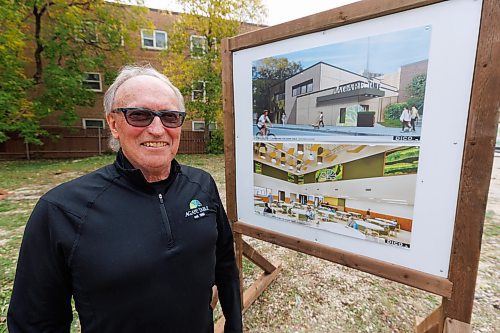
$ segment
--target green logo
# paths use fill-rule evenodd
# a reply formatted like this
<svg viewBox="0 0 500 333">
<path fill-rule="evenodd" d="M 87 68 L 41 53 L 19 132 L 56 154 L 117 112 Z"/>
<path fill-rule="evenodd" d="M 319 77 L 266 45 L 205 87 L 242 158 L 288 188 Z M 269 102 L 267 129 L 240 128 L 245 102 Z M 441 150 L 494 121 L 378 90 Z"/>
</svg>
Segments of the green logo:
<svg viewBox="0 0 500 333">
<path fill-rule="evenodd" d="M 198 200 L 194 199 L 190 201 L 189 207 L 190 209 L 194 209 L 202 206 L 202 203 Z"/>
</svg>

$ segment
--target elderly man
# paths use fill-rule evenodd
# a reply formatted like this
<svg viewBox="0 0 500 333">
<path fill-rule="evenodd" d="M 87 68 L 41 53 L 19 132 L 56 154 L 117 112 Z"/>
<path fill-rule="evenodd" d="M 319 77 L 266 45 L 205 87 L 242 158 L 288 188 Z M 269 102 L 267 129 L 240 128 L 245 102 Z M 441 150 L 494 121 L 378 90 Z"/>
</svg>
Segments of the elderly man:
<svg viewBox="0 0 500 333">
<path fill-rule="evenodd" d="M 182 95 L 167 78 L 150 67 L 125 67 L 105 95 L 104 108 L 115 148 L 121 147 L 113 164 L 57 187 L 41 198 L 28 221 L 20 253 L 12 297 L 8 314 L 9 332 L 69 332 L 72 320 L 71 297 L 74 298 L 83 332 L 205 332 L 213 332 L 213 319 L 210 305 L 213 285 L 217 285 L 223 312 L 226 319 L 225 332 L 242 332 L 238 270 L 235 263 L 232 233 L 214 181 L 206 172 L 181 165 L 174 159 L 178 150 L 182 125 L 185 115 Z"/>
</svg>

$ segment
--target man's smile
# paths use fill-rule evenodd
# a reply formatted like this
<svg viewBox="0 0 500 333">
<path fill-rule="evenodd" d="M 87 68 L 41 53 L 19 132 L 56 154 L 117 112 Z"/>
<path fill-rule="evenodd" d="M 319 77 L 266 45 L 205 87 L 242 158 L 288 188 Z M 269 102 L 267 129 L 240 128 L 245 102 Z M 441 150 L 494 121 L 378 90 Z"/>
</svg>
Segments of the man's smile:
<svg viewBox="0 0 500 333">
<path fill-rule="evenodd" d="M 168 143 L 166 142 L 160 141 L 162 142 L 154 141 L 147 141 L 149 142 L 144 142 L 140 144 L 143 146 L 156 148 L 160 147 L 164 147 L 168 145 Z"/>
</svg>

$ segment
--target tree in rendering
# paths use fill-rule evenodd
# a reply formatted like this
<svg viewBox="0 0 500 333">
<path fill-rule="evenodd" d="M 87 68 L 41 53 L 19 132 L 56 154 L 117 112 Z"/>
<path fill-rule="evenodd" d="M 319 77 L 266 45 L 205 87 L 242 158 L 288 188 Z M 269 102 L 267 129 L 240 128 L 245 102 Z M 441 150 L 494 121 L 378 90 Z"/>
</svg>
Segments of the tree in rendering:
<svg viewBox="0 0 500 333">
<path fill-rule="evenodd" d="M 259 114 L 266 109 L 271 111 L 271 118 L 278 116 L 273 114 L 274 110 L 271 106 L 273 103 L 279 111 L 284 111 L 284 100 L 276 98 L 271 91 L 271 87 L 284 82 L 284 80 L 294 75 L 302 70 L 302 65 L 298 62 L 290 61 L 286 58 L 267 58 L 259 61 L 253 66 L 252 71 L 253 99 L 253 112 Z"/>
<path fill-rule="evenodd" d="M 425 93 L 426 83 L 426 74 L 419 74 L 414 76 L 411 82 L 408 86 L 407 89 L 411 96 L 408 100 L 407 103 L 409 107 L 416 106 L 416 107 L 421 115 L 423 113 L 423 109 Z"/>
</svg>

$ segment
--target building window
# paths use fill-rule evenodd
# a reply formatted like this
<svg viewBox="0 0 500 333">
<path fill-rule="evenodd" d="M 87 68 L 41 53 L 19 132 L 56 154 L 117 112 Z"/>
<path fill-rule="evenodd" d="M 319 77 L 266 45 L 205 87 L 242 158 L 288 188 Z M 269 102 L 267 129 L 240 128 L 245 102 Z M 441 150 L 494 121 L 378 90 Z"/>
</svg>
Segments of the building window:
<svg viewBox="0 0 500 333">
<path fill-rule="evenodd" d="M 142 29 L 141 32 L 142 47 L 144 48 L 151 49 L 166 49 L 167 47 L 167 33 L 164 31 L 154 30 Z"/>
<path fill-rule="evenodd" d="M 97 128 L 104 129 L 105 127 L 105 123 L 104 119 L 96 119 L 82 118 L 82 125 L 84 129 Z"/>
<path fill-rule="evenodd" d="M 100 73 L 96 73 L 86 72 L 88 73 L 84 73 L 83 86 L 87 89 L 92 91 L 101 92 L 102 92 L 102 82 L 101 75 Z"/>
<path fill-rule="evenodd" d="M 205 122 L 203 121 L 192 121 L 192 131 L 204 131 L 205 129 Z M 209 131 L 213 131 L 217 129 L 217 125 L 215 122 L 211 122 L 209 125 Z"/>
<path fill-rule="evenodd" d="M 192 83 L 192 87 L 191 100 L 194 101 L 198 101 L 205 102 L 206 100 L 206 82 L 204 81 L 196 81 Z"/>
<path fill-rule="evenodd" d="M 301 204 L 306 205 L 307 203 L 307 196 L 305 195 L 299 194 L 299 201 Z"/>
<path fill-rule="evenodd" d="M 206 53 L 207 45 L 207 40 L 205 36 L 190 35 L 190 48 L 191 56 L 195 58 L 203 57 Z"/>
<path fill-rule="evenodd" d="M 285 94 L 283 93 L 275 93 L 274 96 L 274 101 L 277 102 L 283 100 L 285 100 Z"/>
<path fill-rule="evenodd" d="M 345 123 L 346 113 L 346 108 L 340 108 L 340 112 L 339 123 Z"/>
<path fill-rule="evenodd" d="M 292 96 L 295 96 L 305 94 L 313 91 L 313 81 L 312 79 L 305 82 L 299 84 L 292 87 Z"/>
<path fill-rule="evenodd" d="M 210 50 L 212 50 L 216 53 L 216 57 L 219 54 L 218 51 L 219 50 L 218 43 L 219 45 L 218 41 L 216 37 L 213 37 L 209 40 L 211 40 L 211 46 Z"/>
</svg>

